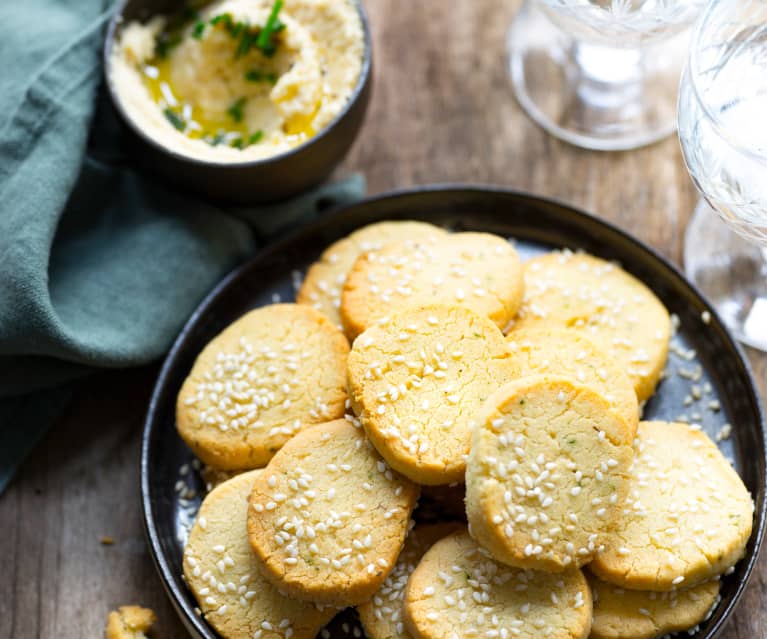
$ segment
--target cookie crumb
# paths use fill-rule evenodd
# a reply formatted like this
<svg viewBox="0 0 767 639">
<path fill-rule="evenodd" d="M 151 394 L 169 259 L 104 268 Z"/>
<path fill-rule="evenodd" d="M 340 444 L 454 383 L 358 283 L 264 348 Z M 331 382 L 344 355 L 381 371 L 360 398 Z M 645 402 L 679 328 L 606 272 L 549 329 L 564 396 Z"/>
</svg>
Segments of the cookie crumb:
<svg viewBox="0 0 767 639">
<path fill-rule="evenodd" d="M 134 605 L 122 606 L 117 610 L 109 613 L 106 631 L 106 639 L 146 639 L 146 632 L 148 632 L 157 619 L 156 615 L 153 610 Z"/>
<path fill-rule="evenodd" d="M 114 538 L 110 536 L 102 536 L 100 539 L 100 544 L 102 545 L 109 546 L 114 544 L 115 542 Z"/>
</svg>

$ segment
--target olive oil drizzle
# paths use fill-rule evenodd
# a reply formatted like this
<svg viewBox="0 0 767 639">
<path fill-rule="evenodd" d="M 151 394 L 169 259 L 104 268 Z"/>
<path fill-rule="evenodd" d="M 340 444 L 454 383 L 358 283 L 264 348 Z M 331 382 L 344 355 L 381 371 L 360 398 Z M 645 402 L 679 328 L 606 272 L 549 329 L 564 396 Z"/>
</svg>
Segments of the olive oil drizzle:
<svg viewBox="0 0 767 639">
<path fill-rule="evenodd" d="M 275 0 L 267 20 L 263 27 L 242 21 L 235 21 L 229 13 L 218 14 L 206 22 L 201 20 L 197 11 L 192 6 L 168 21 L 167 27 L 157 36 L 155 57 L 142 68 L 142 76 L 153 100 L 160 105 L 167 120 L 179 132 L 192 139 L 200 139 L 213 146 L 223 144 L 240 150 L 262 141 L 264 134 L 263 130 L 249 131 L 244 115 L 247 104 L 247 96 L 238 97 L 221 115 L 204 112 L 194 104 L 184 103 L 174 93 L 170 80 L 170 56 L 181 41 L 184 33 L 191 26 L 191 37 L 201 41 L 211 29 L 223 29 L 234 39 L 234 60 L 243 57 L 255 50 L 267 57 L 273 57 L 279 45 L 278 36 L 286 27 L 278 18 L 284 0 Z M 255 67 L 245 72 L 245 81 L 273 85 L 279 80 L 276 73 Z M 313 134 L 306 125 L 301 133 Z M 287 132 L 292 136 L 300 133 Z"/>
</svg>

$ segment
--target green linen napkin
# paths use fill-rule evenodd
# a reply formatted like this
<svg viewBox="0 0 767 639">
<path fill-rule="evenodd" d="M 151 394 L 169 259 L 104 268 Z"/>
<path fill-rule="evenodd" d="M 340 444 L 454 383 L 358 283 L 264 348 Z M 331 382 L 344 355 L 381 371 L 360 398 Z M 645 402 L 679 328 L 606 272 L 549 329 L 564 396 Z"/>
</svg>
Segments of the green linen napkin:
<svg viewBox="0 0 767 639">
<path fill-rule="evenodd" d="M 0 2 L 0 228 L 0 493 L 21 461 L 66 406 L 72 381 L 97 369 L 136 366 L 159 359 L 201 298 L 222 276 L 280 230 L 312 218 L 326 208 L 362 197 L 366 185 L 360 175 L 322 187 L 288 202 L 248 209 L 224 209 L 171 189 L 133 170 L 122 152 L 121 129 L 101 88 L 101 51 L 104 29 L 113 9 L 111 0 L 27 0 L 23 3 Z"/>
</svg>

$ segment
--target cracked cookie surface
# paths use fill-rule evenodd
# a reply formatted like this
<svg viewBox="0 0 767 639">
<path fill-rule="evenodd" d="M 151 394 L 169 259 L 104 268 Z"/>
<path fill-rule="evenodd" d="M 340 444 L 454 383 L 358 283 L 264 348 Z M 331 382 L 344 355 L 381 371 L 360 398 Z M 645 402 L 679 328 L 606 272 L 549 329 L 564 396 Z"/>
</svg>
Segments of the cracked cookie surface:
<svg viewBox="0 0 767 639">
<path fill-rule="evenodd" d="M 177 400 L 177 428 L 181 437 L 204 463 L 218 470 L 245 470 L 264 466 L 280 447 L 295 434 L 308 426 L 341 417 L 344 413 L 346 364 L 349 348 L 346 338 L 322 313 L 310 307 L 294 304 L 275 304 L 251 311 L 233 323 L 210 342 L 200 354 L 182 387 Z"/>
<path fill-rule="evenodd" d="M 521 263 L 515 249 L 503 238 L 492 234 L 464 232 L 447 235 L 429 243 L 410 240 L 391 244 L 374 253 L 361 255 L 351 268 L 342 291 L 340 313 L 346 334 L 352 339 L 389 314 L 399 309 L 436 303 L 453 304 L 468 308 L 491 319 L 502 331 L 517 311 L 522 301 L 524 284 Z"/>
<path fill-rule="evenodd" d="M 568 377 L 591 388 L 608 400 L 612 407 L 632 428 L 632 437 L 636 430 L 639 418 L 639 408 L 633 384 L 626 373 L 619 367 L 590 339 L 579 332 L 557 327 L 541 327 L 514 330 L 506 337 L 512 354 L 511 360 L 515 369 L 514 378 L 537 374 L 550 374 Z"/>
<path fill-rule="evenodd" d="M 523 304 L 511 330 L 551 325 L 583 332 L 600 346 L 612 360 L 626 372 L 632 381 L 639 401 L 644 401 L 652 395 L 661 375 L 667 358 L 671 329 L 670 315 L 661 302 L 647 286 L 615 264 L 587 254 L 560 250 L 529 260 L 524 265 L 525 294 Z"/>
<path fill-rule="evenodd" d="M 204 619 L 225 639 L 313 639 L 324 625 L 334 616 L 335 610 L 328 608 L 319 611 L 313 604 L 289 599 L 277 591 L 260 573 L 257 559 L 251 551 L 247 529 L 248 501 L 254 482 L 265 470 L 254 470 L 237 476 L 221 484 L 208 494 L 202 504 L 190 533 L 183 560 L 184 576 L 197 601 Z"/>
<path fill-rule="evenodd" d="M 312 427 L 298 434 L 278 452 L 254 483 L 248 515 L 248 530 L 251 546 L 260 561 L 263 574 L 278 588 L 290 596 L 323 604 L 338 606 L 356 605 L 369 599 L 379 588 L 393 567 L 402 548 L 418 494 L 418 487 L 391 470 L 374 449 L 361 428 L 343 419 Z"/>
<path fill-rule="evenodd" d="M 470 421 L 485 399 L 497 388 L 511 378 L 510 352 L 499 328 L 488 319 L 460 306 L 429 305 L 424 307 L 407 309 L 392 315 L 385 323 L 371 327 L 355 340 L 348 362 L 348 381 L 350 401 L 368 436 L 379 452 L 395 470 L 420 483 L 432 485 L 445 484 L 463 480 L 471 440 Z"/>
<path fill-rule="evenodd" d="M 339 310 L 341 302 L 341 292 L 349 271 L 358 257 L 364 253 L 378 251 L 390 243 L 405 240 L 417 240 L 428 243 L 433 239 L 448 234 L 445 230 L 428 223 L 416 221 L 385 221 L 363 227 L 329 246 L 315 263 L 311 265 L 296 296 L 297 303 L 310 305 L 322 312 L 338 327 L 342 328 Z"/>
<path fill-rule="evenodd" d="M 630 472 L 629 494 L 622 513 L 606 542 L 606 550 L 590 565 L 590 570 L 603 580 L 631 589 L 662 591 L 692 586 L 721 574 L 743 557 L 752 529 L 754 508 L 751 496 L 738 475 L 708 436 L 684 423 L 640 422 L 635 443 L 635 457 Z"/>
<path fill-rule="evenodd" d="M 465 532 L 459 532 L 438 541 L 427 552 L 411 576 L 406 589 L 404 612 L 407 628 L 415 639 L 464 639 L 470 637 L 517 637 L 521 639 L 537 639 L 544 636 L 554 639 L 585 639 L 589 634 L 592 612 L 591 592 L 583 573 L 575 568 L 558 574 L 512 568 L 494 560 Z"/>
<path fill-rule="evenodd" d="M 564 377 L 538 375 L 507 383 L 488 399 L 477 417 L 466 471 L 466 505 L 471 534 L 500 561 L 515 566 L 556 572 L 589 563 L 600 551 L 628 493 L 628 471 L 632 457 L 632 430 L 611 408 L 607 400 L 589 388 Z"/>
<path fill-rule="evenodd" d="M 594 605 L 594 617 L 590 638 L 595 639 L 651 639 L 670 633 L 688 630 L 705 619 L 717 602 L 720 585 L 718 580 L 709 581 L 688 589 L 665 592 L 644 591 L 623 589 L 603 581 L 587 573 L 588 579 L 592 589 Z"/>
</svg>

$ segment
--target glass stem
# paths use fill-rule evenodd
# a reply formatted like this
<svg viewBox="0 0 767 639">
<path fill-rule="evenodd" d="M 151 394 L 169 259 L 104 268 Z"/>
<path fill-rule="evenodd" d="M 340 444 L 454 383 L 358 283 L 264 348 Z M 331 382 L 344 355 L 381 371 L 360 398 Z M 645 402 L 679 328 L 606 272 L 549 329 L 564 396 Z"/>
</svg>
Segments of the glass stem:
<svg viewBox="0 0 767 639">
<path fill-rule="evenodd" d="M 626 49 L 576 42 L 573 48 L 573 54 L 579 78 L 578 91 L 580 97 L 598 108 L 614 108 L 641 100 L 642 60 L 642 52 L 638 49 Z"/>
</svg>

